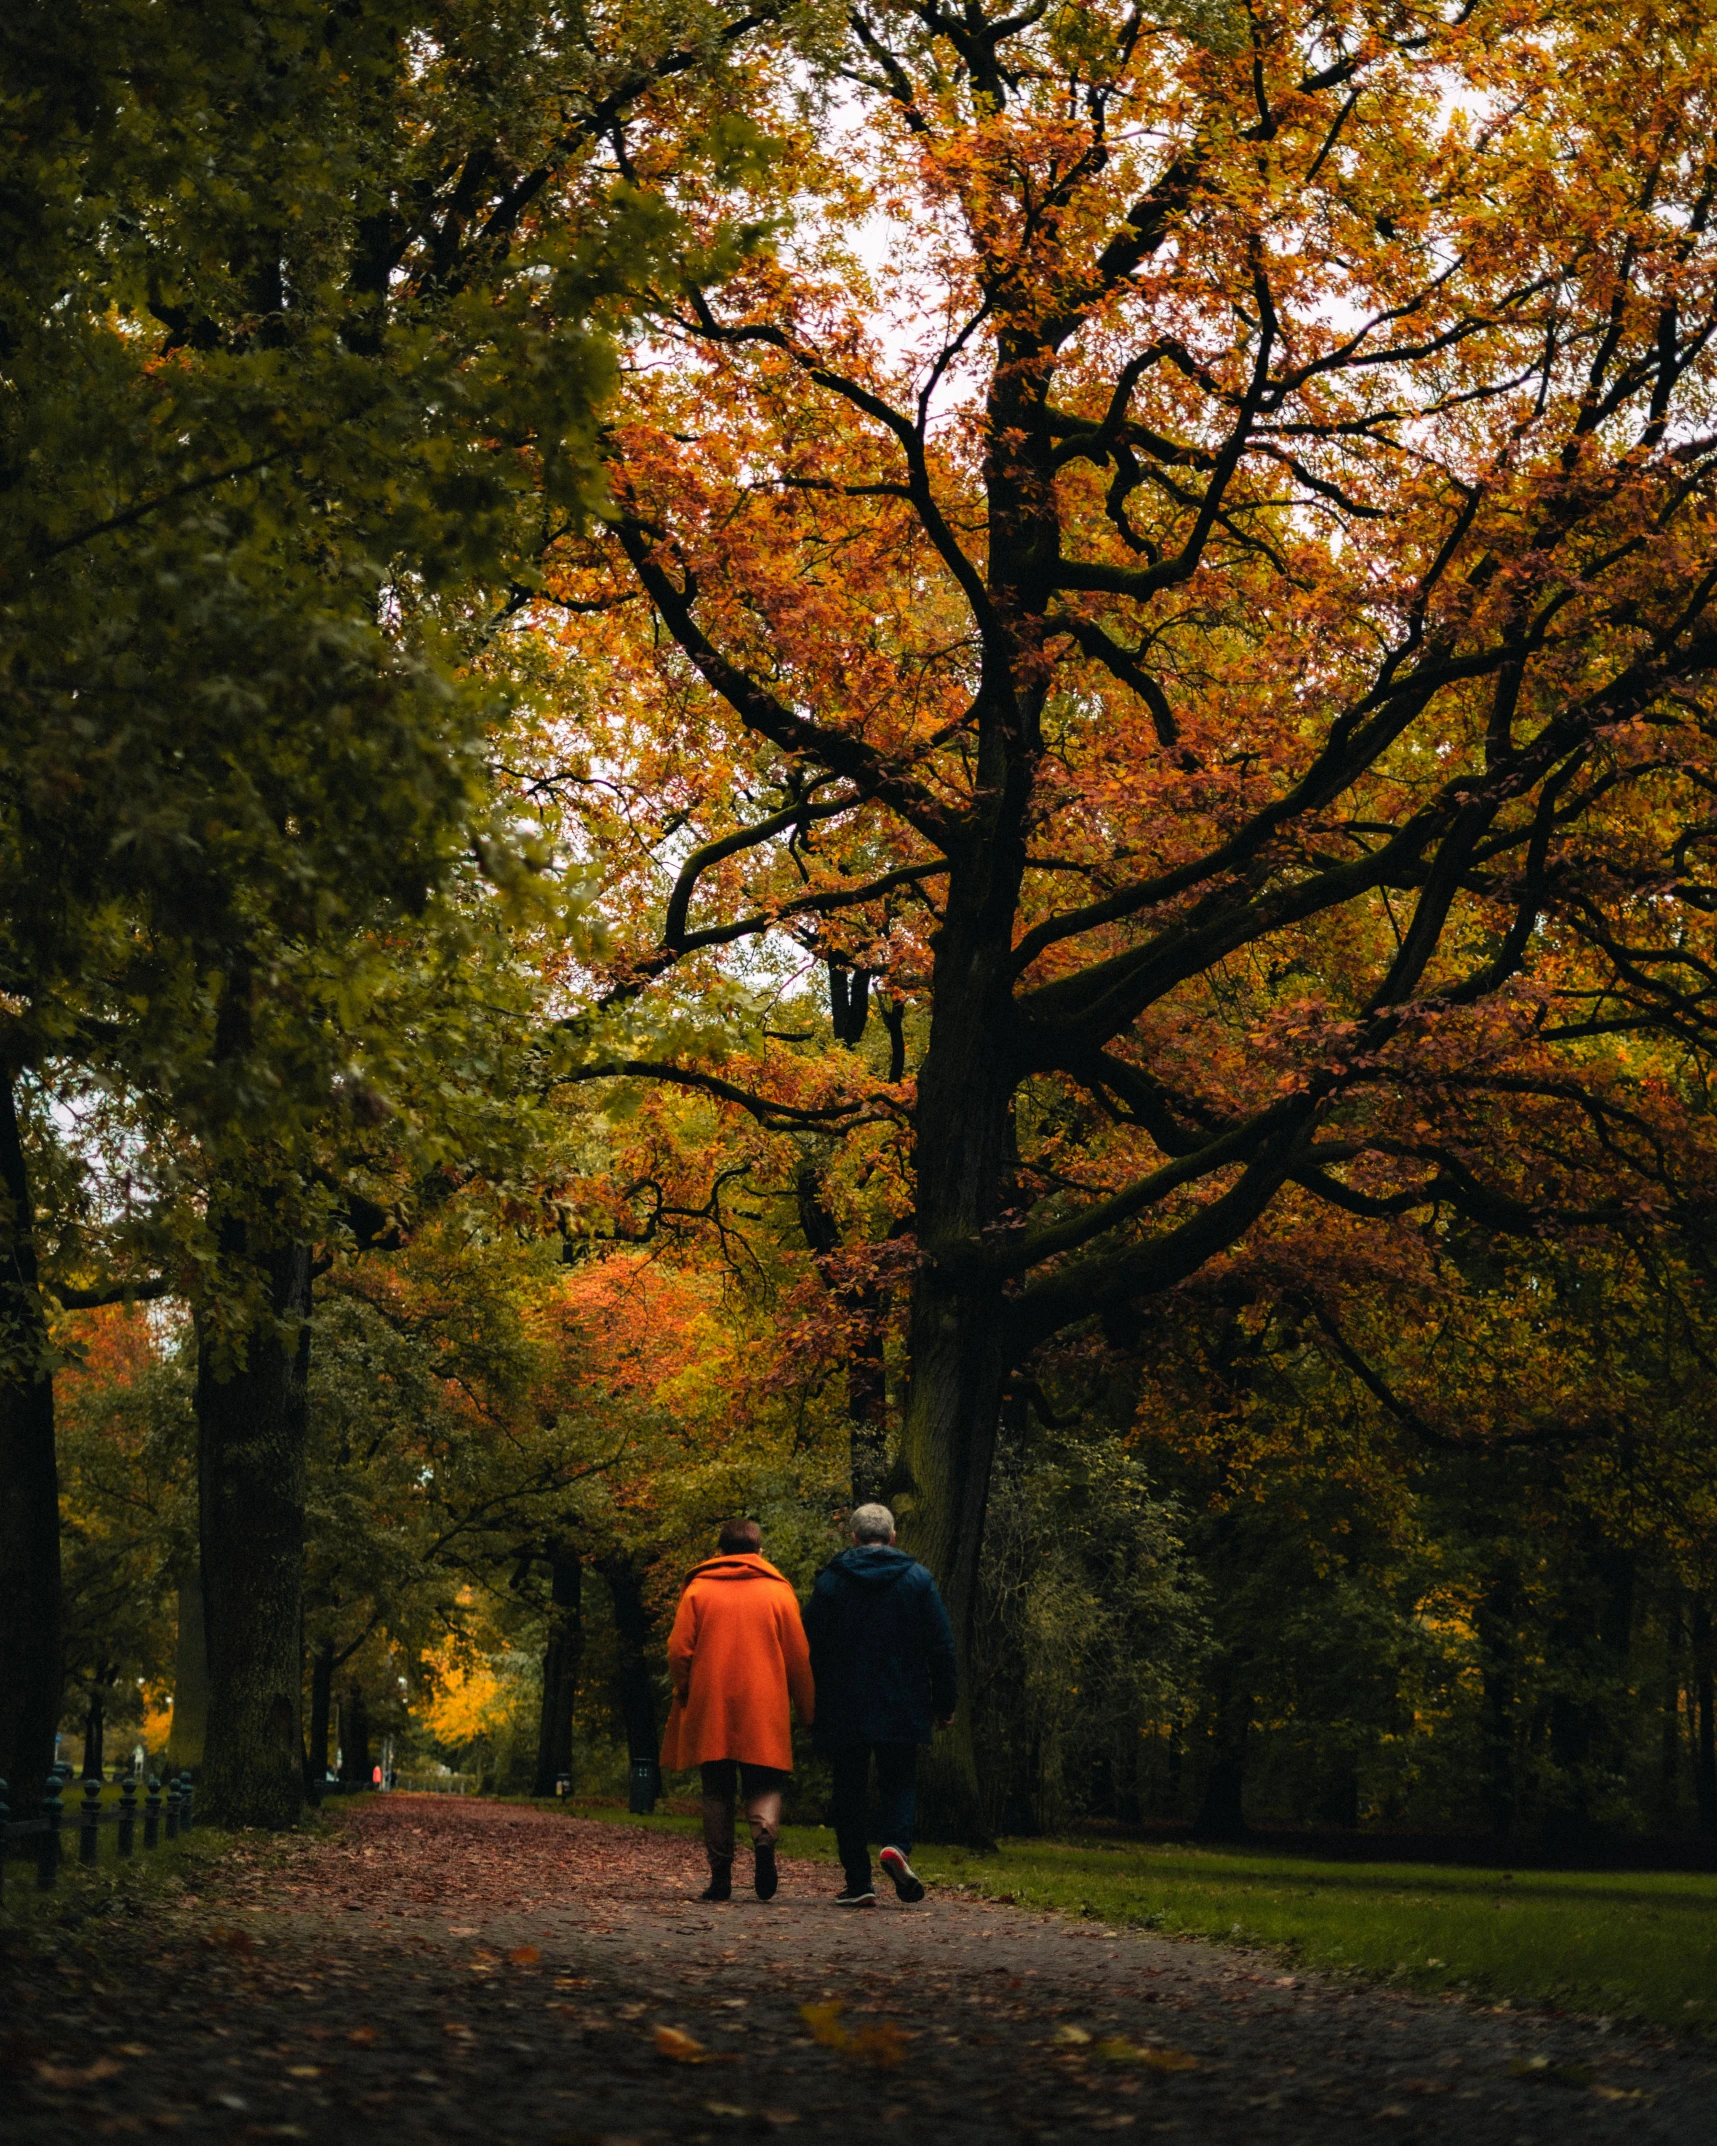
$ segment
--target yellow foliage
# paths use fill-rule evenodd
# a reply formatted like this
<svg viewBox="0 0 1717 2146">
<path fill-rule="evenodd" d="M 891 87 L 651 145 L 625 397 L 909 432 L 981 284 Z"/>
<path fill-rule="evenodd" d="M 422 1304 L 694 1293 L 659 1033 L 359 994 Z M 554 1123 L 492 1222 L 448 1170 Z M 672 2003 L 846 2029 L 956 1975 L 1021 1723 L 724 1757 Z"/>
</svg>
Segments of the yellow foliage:
<svg viewBox="0 0 1717 2146">
<path fill-rule="evenodd" d="M 431 1733 L 445 1746 L 474 1742 L 508 1713 L 512 1692 L 488 1663 L 480 1660 L 472 1664 L 449 1664 L 440 1672 L 434 1694 L 422 1712 Z"/>
</svg>

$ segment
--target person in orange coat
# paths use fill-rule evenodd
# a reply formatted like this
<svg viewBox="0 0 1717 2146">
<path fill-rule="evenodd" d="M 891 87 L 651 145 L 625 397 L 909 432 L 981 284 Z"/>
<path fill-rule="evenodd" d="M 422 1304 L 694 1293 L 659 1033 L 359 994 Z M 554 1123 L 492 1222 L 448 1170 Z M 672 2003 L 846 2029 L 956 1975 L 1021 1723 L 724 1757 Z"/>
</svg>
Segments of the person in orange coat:
<svg viewBox="0 0 1717 2146">
<path fill-rule="evenodd" d="M 737 1519 L 722 1524 L 718 1556 L 694 1568 L 685 1584 L 667 1649 L 673 1694 L 661 1755 L 663 1769 L 701 1768 L 704 1838 L 711 1876 L 704 1900 L 730 1899 L 737 1795 L 742 1787 L 754 1852 L 756 1894 L 766 1901 L 774 1896 L 778 1883 L 775 1858 L 784 1782 L 792 1771 L 789 1696 L 805 1726 L 814 1720 L 814 1691 L 808 1648 L 792 1583 L 761 1556 L 761 1533 L 756 1521 Z"/>
</svg>

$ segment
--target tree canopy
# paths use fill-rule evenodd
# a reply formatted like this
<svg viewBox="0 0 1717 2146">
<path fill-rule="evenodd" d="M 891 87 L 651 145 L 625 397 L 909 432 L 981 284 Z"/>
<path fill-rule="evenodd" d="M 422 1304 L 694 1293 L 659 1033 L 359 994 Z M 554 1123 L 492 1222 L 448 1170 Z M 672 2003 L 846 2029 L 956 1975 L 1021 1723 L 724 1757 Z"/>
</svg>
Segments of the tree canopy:
<svg viewBox="0 0 1717 2146">
<path fill-rule="evenodd" d="M 334 1667 L 385 1643 L 425 1689 L 478 1642 L 538 1663 L 538 1782 L 569 1767 L 581 1660 L 609 1662 L 612 1732 L 649 1766 L 651 1619 L 723 1502 L 765 1508 L 799 1579 L 843 1498 L 885 1494 L 954 1608 L 970 1694 L 933 1786 L 952 1829 L 1196 1792 L 1210 1827 L 1240 1823 L 1254 1729 L 1299 1721 L 1270 1763 L 1332 1813 L 1419 1796 L 1577 1829 L 1629 1808 L 1639 1646 L 1717 1823 L 1710 1622 L 1711 977 L 1717 270 L 1713 31 L 1694 8 L 1539 0 L 1375 6 L 636 8 L 568 15 L 407 6 L 212 10 L 166 41 L 146 6 L 8 28 L 7 524 L 0 960 L 12 1237 L 5 1465 L 28 1491 L 6 1564 L 53 1601 L 51 1374 L 63 1320 L 129 1289 L 190 1305 L 217 1802 L 268 1752 L 272 1823 L 297 1809 L 305 1600 L 323 1742 Z M 1016 1737 L 992 1697 L 1022 1647 L 1041 1673 Z M 1442 1720 L 1437 1791 L 1383 1763 Z"/>
</svg>

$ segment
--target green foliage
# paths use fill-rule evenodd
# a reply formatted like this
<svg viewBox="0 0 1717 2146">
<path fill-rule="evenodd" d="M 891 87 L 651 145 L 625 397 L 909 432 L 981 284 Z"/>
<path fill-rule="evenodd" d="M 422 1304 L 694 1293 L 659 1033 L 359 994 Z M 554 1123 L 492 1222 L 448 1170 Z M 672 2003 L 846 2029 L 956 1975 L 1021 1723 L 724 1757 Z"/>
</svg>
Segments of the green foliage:
<svg viewBox="0 0 1717 2146">
<path fill-rule="evenodd" d="M 981 1770 L 996 1830 L 1049 1830 L 1094 1805 L 1138 1817 L 1140 1745 L 1149 1725 L 1178 1715 L 1208 1639 L 1204 1588 L 1182 1551 L 1180 1512 L 1156 1496 L 1144 1468 L 1111 1432 L 1015 1439 L 993 1479 L 974 1660 Z"/>
<path fill-rule="evenodd" d="M 128 1732 L 143 1719 L 144 1686 L 170 1689 L 175 1635 L 174 1594 L 179 1580 L 196 1562 L 195 1429 L 191 1411 L 190 1366 L 182 1350 L 163 1344 L 142 1313 L 109 1312 L 87 1322 L 72 1342 L 78 1365 L 61 1383 L 58 1423 L 65 1660 L 69 1710 L 78 1711 L 99 1693 L 109 1727 Z"/>
</svg>

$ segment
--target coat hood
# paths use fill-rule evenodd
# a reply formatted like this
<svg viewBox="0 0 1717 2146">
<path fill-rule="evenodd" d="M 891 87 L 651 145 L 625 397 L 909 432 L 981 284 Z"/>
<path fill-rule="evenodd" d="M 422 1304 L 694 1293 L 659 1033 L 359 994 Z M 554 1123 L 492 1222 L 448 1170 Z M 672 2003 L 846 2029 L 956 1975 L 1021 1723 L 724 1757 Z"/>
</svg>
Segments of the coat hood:
<svg viewBox="0 0 1717 2146">
<path fill-rule="evenodd" d="M 868 1589 L 878 1590 L 891 1587 L 904 1576 L 919 1569 L 916 1561 L 903 1551 L 882 1544 L 867 1544 L 852 1547 L 836 1556 L 827 1568 Z"/>
<path fill-rule="evenodd" d="M 693 1568 L 687 1577 L 687 1585 L 695 1580 L 740 1581 L 759 1579 L 771 1579 L 790 1586 L 784 1575 L 759 1554 L 742 1554 L 724 1553 Z"/>
</svg>

